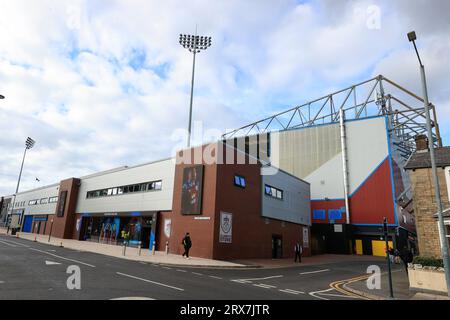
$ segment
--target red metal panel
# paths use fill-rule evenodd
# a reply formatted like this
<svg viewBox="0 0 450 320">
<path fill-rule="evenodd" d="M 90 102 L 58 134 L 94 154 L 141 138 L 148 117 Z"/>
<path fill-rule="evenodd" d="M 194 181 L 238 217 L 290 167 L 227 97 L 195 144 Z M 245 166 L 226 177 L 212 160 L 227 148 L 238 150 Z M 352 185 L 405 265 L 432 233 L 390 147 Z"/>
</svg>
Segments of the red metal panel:
<svg viewBox="0 0 450 320">
<path fill-rule="evenodd" d="M 381 224 L 383 221 L 383 217 L 387 217 L 389 225 L 395 223 L 394 208 L 389 160 L 388 157 L 369 178 L 365 182 L 352 197 L 350 201 L 351 223 L 354 224 Z"/>
<path fill-rule="evenodd" d="M 340 209 L 341 207 L 345 207 L 345 202 L 342 198 L 342 200 L 328 200 L 312 201 L 311 204 L 311 213 L 313 213 L 315 209 L 321 209 L 325 210 L 327 214 L 325 220 L 320 220 L 312 219 L 313 224 L 314 223 L 319 223 L 326 224 L 330 223 L 328 217 L 328 210 L 331 209 Z M 339 220 L 335 220 L 335 223 L 345 223 L 345 213 L 343 213 L 342 217 L 343 218 Z"/>
</svg>

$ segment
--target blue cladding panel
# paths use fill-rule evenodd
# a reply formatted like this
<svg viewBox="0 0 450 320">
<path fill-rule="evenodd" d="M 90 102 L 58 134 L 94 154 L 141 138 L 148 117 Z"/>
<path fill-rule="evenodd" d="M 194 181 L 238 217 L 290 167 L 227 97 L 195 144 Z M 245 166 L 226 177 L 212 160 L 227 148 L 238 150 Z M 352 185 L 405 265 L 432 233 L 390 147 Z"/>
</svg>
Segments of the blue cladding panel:
<svg viewBox="0 0 450 320">
<path fill-rule="evenodd" d="M 313 219 L 320 220 L 325 220 L 326 218 L 326 211 L 322 209 L 315 209 L 313 212 Z"/>
</svg>

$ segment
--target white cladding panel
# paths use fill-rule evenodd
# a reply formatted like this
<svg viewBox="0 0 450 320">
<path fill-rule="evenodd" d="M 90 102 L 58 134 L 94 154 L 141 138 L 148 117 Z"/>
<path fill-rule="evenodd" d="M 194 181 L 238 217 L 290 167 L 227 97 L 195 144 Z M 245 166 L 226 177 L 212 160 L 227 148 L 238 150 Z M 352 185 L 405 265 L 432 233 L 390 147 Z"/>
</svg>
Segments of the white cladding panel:
<svg viewBox="0 0 450 320">
<path fill-rule="evenodd" d="M 445 176 L 446 182 L 448 193 L 448 199 L 450 202 L 450 167 L 446 167 L 445 170 Z"/>
<path fill-rule="evenodd" d="M 175 161 L 171 159 L 161 161 L 125 169 L 96 176 L 83 178 L 82 177 L 79 192 L 76 213 L 104 213 L 134 211 L 164 211 L 172 209 L 173 192 L 175 168 Z M 102 189 L 154 181 L 162 180 L 162 190 L 118 195 L 86 199 L 87 192 Z"/>
<path fill-rule="evenodd" d="M 311 225 L 310 200 L 310 185 L 280 170 L 275 175 L 262 175 L 262 216 L 275 219 L 306 225 Z M 283 190 L 283 198 L 282 200 L 266 195 L 264 191 L 265 184 Z"/>
<path fill-rule="evenodd" d="M 342 152 L 340 146 L 340 132 L 338 123 L 310 128 L 299 129 L 291 131 L 305 131 L 312 130 L 312 134 L 296 134 L 290 133 L 281 135 L 279 141 L 275 137 L 271 142 L 272 150 L 279 150 L 272 144 L 281 143 L 281 153 L 288 152 L 288 158 L 285 153 L 280 155 L 279 160 L 272 154 L 274 166 L 278 166 L 282 169 L 309 182 L 311 186 L 311 199 L 340 199 L 344 198 Z M 369 119 L 345 122 L 346 130 L 349 188 L 351 196 L 389 154 L 385 117 L 378 117 Z M 305 163 L 310 170 L 299 170 Z M 329 142 L 330 134 L 335 135 Z M 285 145 L 290 147 L 282 147 Z"/>
<path fill-rule="evenodd" d="M 20 193 L 16 196 L 15 203 L 21 203 L 25 202 L 24 206 L 13 207 L 15 209 L 24 209 L 25 215 L 43 215 L 54 214 L 56 210 L 57 203 L 48 203 L 48 198 L 53 197 L 57 197 L 59 192 L 59 184 L 55 185 L 50 186 L 32 190 L 26 192 Z M 30 200 L 37 200 L 39 204 L 35 205 L 29 205 Z M 47 199 L 47 203 L 45 204 L 40 203 L 41 199 Z"/>
</svg>

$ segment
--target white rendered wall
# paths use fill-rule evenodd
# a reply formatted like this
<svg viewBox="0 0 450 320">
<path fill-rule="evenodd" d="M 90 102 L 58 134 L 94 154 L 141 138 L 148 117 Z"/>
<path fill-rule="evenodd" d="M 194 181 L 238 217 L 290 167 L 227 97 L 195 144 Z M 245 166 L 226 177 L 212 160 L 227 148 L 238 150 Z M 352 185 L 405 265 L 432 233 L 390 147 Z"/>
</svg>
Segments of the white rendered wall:
<svg viewBox="0 0 450 320">
<path fill-rule="evenodd" d="M 53 185 L 20 193 L 16 197 L 15 203 L 20 203 L 24 201 L 26 205 L 12 208 L 15 210 L 18 209 L 24 209 L 25 215 L 43 215 L 54 214 L 56 210 L 57 203 L 40 204 L 40 200 L 43 198 L 47 198 L 47 203 L 49 197 L 53 197 L 58 196 L 59 192 L 59 184 L 55 184 Z M 38 200 L 38 205 L 29 205 L 29 200 Z"/>
<path fill-rule="evenodd" d="M 169 159 L 111 172 L 88 177 L 81 178 L 81 185 L 79 191 L 76 213 L 110 213 L 134 211 L 166 211 L 172 209 L 173 192 L 175 168 L 175 160 Z M 96 198 L 87 199 L 86 195 L 88 191 L 153 181 L 162 180 L 162 190 L 158 191 L 141 192 Z"/>
</svg>

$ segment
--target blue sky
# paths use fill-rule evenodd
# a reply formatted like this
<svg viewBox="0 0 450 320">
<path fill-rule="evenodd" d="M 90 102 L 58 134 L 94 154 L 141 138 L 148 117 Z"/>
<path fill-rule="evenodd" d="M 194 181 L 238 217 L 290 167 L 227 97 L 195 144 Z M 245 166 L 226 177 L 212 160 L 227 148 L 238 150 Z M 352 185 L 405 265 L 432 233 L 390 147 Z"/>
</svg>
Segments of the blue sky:
<svg viewBox="0 0 450 320">
<path fill-rule="evenodd" d="M 420 80 L 416 58 L 405 34 L 414 28 L 418 33 L 420 51 L 427 68 L 431 99 L 437 107 L 444 143 L 450 144 L 450 58 L 450 20 L 446 17 L 450 9 L 450 2 L 444 0 L 382 1 L 300 1 L 288 0 L 212 1 L 194 0 L 187 6 L 181 1 L 116 0 L 107 2 L 98 0 L 66 0 L 17 1 L 0 0 L 0 35 L 2 42 L 0 49 L 0 93 L 8 97 L 0 103 L 0 195 L 14 192 L 25 138 L 30 135 L 38 142 L 28 154 L 21 187 L 26 189 L 119 166 L 136 164 L 170 156 L 179 143 L 174 137 L 174 131 L 187 127 L 192 56 L 178 44 L 179 33 L 193 33 L 197 23 L 199 34 L 212 37 L 212 47 L 198 55 L 194 104 L 194 120 L 201 121 L 204 129 L 219 132 L 241 126 L 363 80 L 382 74 L 420 94 Z"/>
</svg>

